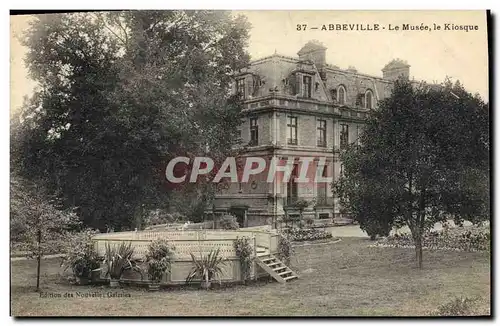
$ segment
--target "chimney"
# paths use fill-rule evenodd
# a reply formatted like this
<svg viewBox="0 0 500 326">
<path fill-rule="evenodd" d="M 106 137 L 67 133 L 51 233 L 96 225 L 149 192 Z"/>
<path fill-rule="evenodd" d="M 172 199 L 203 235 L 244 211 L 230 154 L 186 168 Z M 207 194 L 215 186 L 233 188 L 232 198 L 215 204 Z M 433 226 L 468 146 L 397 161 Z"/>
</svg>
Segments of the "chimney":
<svg viewBox="0 0 500 326">
<path fill-rule="evenodd" d="M 391 80 L 393 81 L 397 79 L 401 76 L 404 76 L 405 78 L 409 78 L 410 65 L 407 62 L 400 59 L 395 59 L 391 61 L 382 69 L 384 79 Z"/>
<path fill-rule="evenodd" d="M 316 40 L 312 40 L 307 43 L 299 50 L 298 55 L 300 61 L 304 61 L 308 60 L 313 62 L 319 70 L 326 64 L 325 60 L 326 50 L 327 49 L 323 44 Z"/>
</svg>

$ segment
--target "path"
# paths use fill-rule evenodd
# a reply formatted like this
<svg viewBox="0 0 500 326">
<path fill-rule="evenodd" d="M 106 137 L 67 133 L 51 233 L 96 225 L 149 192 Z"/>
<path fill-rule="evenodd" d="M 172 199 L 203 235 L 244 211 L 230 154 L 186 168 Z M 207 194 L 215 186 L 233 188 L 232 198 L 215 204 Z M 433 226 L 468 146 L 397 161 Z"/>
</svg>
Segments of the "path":
<svg viewBox="0 0 500 326">
<path fill-rule="evenodd" d="M 324 230 L 332 233 L 333 237 L 368 237 L 367 233 L 361 230 L 360 225 L 345 225 L 347 226 L 329 227 Z M 399 229 L 398 228 L 398 233 L 410 233 L 408 227 L 404 227 Z M 436 223 L 433 228 L 433 230 L 441 230 L 442 228 L 441 223 Z M 448 221 L 451 227 L 455 227 L 453 221 Z M 472 224 L 469 222 L 465 222 L 463 226 L 469 226 Z"/>
</svg>

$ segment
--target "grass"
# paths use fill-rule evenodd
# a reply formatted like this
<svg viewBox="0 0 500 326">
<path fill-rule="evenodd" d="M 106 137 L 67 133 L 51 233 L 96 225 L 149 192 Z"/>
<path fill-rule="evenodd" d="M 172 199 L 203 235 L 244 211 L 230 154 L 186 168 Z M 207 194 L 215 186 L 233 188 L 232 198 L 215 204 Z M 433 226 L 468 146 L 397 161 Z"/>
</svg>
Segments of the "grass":
<svg viewBox="0 0 500 326">
<path fill-rule="evenodd" d="M 293 269 L 301 275 L 300 279 L 285 284 L 261 282 L 248 286 L 237 286 L 208 291 L 191 289 L 173 289 L 156 292 L 150 292 L 137 288 L 120 289 L 116 290 L 105 287 L 82 287 L 70 285 L 59 276 L 58 260 L 50 259 L 42 261 L 42 291 L 48 295 L 56 293 L 62 297 L 42 297 L 34 291 L 36 270 L 34 261 L 12 261 L 11 266 L 11 314 L 15 316 L 226 316 L 238 315 L 257 316 L 413 316 L 428 315 L 440 305 L 459 297 L 478 298 L 477 313 L 490 315 L 490 264 L 489 253 L 479 252 L 424 251 L 424 270 L 415 269 L 413 249 L 389 248 L 369 248 L 370 241 L 360 238 L 344 238 L 338 243 L 296 247 L 296 254 L 291 263 Z M 105 297 L 78 298 L 77 293 L 96 293 Z M 119 297 L 107 297 L 108 292 L 126 295 Z M 74 297 L 63 297 L 71 293 Z"/>
</svg>

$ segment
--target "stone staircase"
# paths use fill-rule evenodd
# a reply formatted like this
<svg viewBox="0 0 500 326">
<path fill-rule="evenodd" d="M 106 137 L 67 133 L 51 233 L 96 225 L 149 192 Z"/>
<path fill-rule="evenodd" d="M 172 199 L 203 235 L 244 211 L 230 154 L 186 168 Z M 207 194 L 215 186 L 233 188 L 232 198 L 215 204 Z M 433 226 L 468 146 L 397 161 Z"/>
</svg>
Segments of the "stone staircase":
<svg viewBox="0 0 500 326">
<path fill-rule="evenodd" d="M 287 282 L 298 278 L 298 275 L 275 256 L 269 252 L 266 248 L 258 247 L 257 252 L 256 263 L 277 281 L 280 283 L 287 283 Z"/>
</svg>

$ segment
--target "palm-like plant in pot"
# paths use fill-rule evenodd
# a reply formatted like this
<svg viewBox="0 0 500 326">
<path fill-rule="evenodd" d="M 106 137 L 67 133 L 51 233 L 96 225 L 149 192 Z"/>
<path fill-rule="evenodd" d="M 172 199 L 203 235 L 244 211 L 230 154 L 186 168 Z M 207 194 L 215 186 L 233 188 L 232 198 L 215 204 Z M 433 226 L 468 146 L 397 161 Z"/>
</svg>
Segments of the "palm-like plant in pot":
<svg viewBox="0 0 500 326">
<path fill-rule="evenodd" d="M 165 240 L 156 240 L 150 244 L 146 258 L 148 265 L 148 277 L 152 284 L 149 285 L 149 289 L 154 291 L 159 289 L 159 284 L 165 273 L 170 270 L 171 264 L 173 257 L 173 251 L 176 249 Z"/>
<path fill-rule="evenodd" d="M 225 262 L 223 258 L 220 254 L 220 249 L 218 248 L 215 250 L 211 250 L 208 255 L 204 254 L 200 254 L 200 258 L 195 257 L 194 253 L 190 253 L 194 266 L 188 275 L 186 282 L 189 283 L 200 280 L 202 287 L 206 289 L 210 288 L 212 281 L 215 280 L 221 283 L 221 277 L 223 273 L 222 267 L 225 266 Z"/>
<path fill-rule="evenodd" d="M 133 259 L 134 249 L 131 245 L 131 243 L 126 243 L 122 242 L 118 247 L 114 246 L 110 246 L 109 243 L 106 243 L 106 253 L 104 263 L 107 268 L 106 275 L 110 277 L 110 287 L 117 287 L 119 283 L 118 282 L 121 277 L 125 271 L 130 270 L 136 271 L 141 274 L 141 279 L 143 279 L 143 273 L 141 268 L 137 264 L 136 260 Z"/>
</svg>

